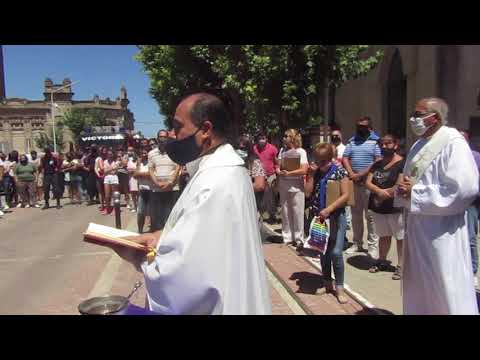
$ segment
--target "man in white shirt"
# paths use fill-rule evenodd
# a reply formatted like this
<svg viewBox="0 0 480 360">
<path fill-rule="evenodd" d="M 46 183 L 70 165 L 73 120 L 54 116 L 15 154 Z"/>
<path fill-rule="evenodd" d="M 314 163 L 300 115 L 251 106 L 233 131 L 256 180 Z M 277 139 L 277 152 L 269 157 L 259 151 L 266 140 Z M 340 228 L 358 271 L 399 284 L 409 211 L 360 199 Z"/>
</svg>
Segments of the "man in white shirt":
<svg viewBox="0 0 480 360">
<path fill-rule="evenodd" d="M 227 141 L 228 113 L 222 101 L 213 95 L 200 93 L 189 96 L 183 100 L 177 108 L 173 122 L 177 139 L 167 145 L 166 150 L 172 160 L 181 165 L 199 161 L 197 168 L 174 208 L 160 237 L 160 232 L 129 238 L 134 241 L 155 248 L 157 253 L 152 262 L 144 261 L 145 257 L 114 247 L 118 254 L 141 268 L 145 277 L 148 301 L 150 310 L 164 314 L 246 314 L 250 315 L 271 314 L 271 306 L 260 235 L 255 198 L 250 178 L 242 160 Z"/>
<path fill-rule="evenodd" d="M 181 169 L 179 165 L 173 162 L 167 154 L 165 148 L 168 141 L 168 132 L 165 130 L 160 130 L 157 135 L 158 147 L 150 151 L 148 155 L 148 165 L 151 179 L 153 183 L 151 191 L 152 200 L 150 203 L 151 229 L 154 232 L 162 229 L 166 222 L 175 203 L 176 198 L 176 194 L 179 190 L 178 181 L 179 174 Z"/>
<path fill-rule="evenodd" d="M 463 136 L 455 129 L 444 126 L 447 120 L 448 106 L 443 100 L 436 98 L 427 98 L 419 101 L 410 120 L 412 131 L 420 138 L 411 148 L 407 158 L 404 170 L 404 178 L 399 184 L 399 194 L 406 211 L 406 225 L 407 235 L 404 242 L 404 269 L 402 286 L 404 315 L 423 314 L 446 315 L 479 314 L 474 286 L 466 211 L 479 192 L 479 174 L 470 148 Z"/>
</svg>

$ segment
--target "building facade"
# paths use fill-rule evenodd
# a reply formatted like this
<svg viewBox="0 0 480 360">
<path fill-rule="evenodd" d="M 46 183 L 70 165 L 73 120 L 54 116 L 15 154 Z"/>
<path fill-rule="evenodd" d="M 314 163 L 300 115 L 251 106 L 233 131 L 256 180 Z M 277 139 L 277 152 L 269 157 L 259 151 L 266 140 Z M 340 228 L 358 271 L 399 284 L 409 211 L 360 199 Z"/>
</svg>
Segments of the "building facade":
<svg viewBox="0 0 480 360">
<path fill-rule="evenodd" d="M 341 127 L 345 137 L 351 136 L 355 130 L 355 120 L 362 116 L 371 116 L 376 132 L 381 134 L 394 133 L 404 139 L 408 147 L 415 139 L 408 125 L 408 119 L 417 101 L 425 97 L 439 97 L 445 99 L 449 106 L 448 124 L 453 127 L 470 129 L 474 145 L 480 146 L 480 46 L 476 45 L 389 45 L 387 46 L 373 46 L 372 51 L 381 48 L 384 52 L 384 57 L 380 64 L 366 76 L 346 83 L 335 92 L 335 123 Z"/>
<path fill-rule="evenodd" d="M 5 97 L 5 82 L 4 71 L 3 52 L 1 44 L 0 46 L 0 101 L 4 99 Z"/>
<path fill-rule="evenodd" d="M 54 84 L 51 79 L 47 78 L 44 83 L 44 98 L 40 100 L 31 100 L 19 98 L 6 98 L 0 99 L 0 151 L 8 152 L 15 149 L 21 153 L 39 150 L 36 145 L 35 138 L 46 132 L 50 135 L 53 124 L 51 102 L 53 97 L 54 107 L 55 123 L 62 119 L 62 114 L 72 108 L 89 109 L 98 109 L 105 113 L 106 118 L 119 127 L 129 130 L 133 130 L 135 120 L 133 114 L 128 108 L 129 102 L 126 89 L 123 85 L 120 90 L 120 96 L 113 101 L 108 98 L 102 99 L 96 95 L 90 100 L 74 100 L 70 79 L 64 79 L 61 84 Z M 66 143 L 73 139 L 67 129 L 62 129 Z"/>
</svg>

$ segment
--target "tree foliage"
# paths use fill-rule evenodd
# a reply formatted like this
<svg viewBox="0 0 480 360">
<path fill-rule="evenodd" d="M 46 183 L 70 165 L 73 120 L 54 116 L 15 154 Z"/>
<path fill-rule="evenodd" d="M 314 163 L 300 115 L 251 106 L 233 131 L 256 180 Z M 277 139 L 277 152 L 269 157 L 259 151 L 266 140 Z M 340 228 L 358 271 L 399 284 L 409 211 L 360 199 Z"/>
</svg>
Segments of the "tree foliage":
<svg viewBox="0 0 480 360">
<path fill-rule="evenodd" d="M 326 94 L 326 89 L 338 87 L 347 81 L 364 75 L 378 63 L 382 56 L 380 51 L 374 51 L 367 45 L 197 45 L 187 46 L 149 45 L 139 47 L 137 58 L 142 64 L 151 81 L 150 92 L 159 104 L 161 112 L 170 120 L 173 115 L 179 99 L 186 94 L 202 89 L 219 93 L 233 108 L 234 121 L 240 125 L 242 131 L 254 132 L 261 129 L 273 134 L 281 127 L 304 127 L 324 122 L 323 99 Z"/>
<path fill-rule="evenodd" d="M 102 110 L 98 109 L 90 109 L 72 108 L 64 113 L 62 117 L 62 122 L 72 133 L 74 140 L 78 140 L 79 137 L 83 131 L 90 127 L 97 126 L 106 126 L 113 125 L 112 122 L 107 119 L 105 114 Z"/>
<path fill-rule="evenodd" d="M 49 127 L 47 133 L 42 133 L 37 137 L 35 139 L 35 143 L 37 147 L 43 150 L 48 147 L 54 149 L 53 133 L 53 129 Z M 61 152 L 66 144 L 64 137 L 64 131 L 60 123 L 59 127 L 58 124 L 55 130 L 55 135 L 57 150 Z"/>
</svg>

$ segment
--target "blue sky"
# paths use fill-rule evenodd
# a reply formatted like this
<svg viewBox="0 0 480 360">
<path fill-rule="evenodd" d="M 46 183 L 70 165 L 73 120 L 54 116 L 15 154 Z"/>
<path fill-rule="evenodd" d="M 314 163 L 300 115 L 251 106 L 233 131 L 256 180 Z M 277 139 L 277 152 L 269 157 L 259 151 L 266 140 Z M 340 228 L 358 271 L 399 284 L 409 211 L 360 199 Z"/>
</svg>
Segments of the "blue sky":
<svg viewBox="0 0 480 360">
<path fill-rule="evenodd" d="M 135 129 L 141 131 L 145 136 L 152 137 L 163 125 L 163 117 L 159 112 L 158 104 L 149 95 L 149 78 L 142 70 L 141 64 L 132 58 L 138 51 L 135 45 L 7 45 L 3 45 L 6 91 L 7 97 L 16 97 L 32 99 L 42 99 L 44 82 L 46 77 L 51 78 L 54 83 L 60 83 L 67 77 L 73 81 L 81 81 L 73 86 L 74 100 L 92 99 L 96 93 L 102 98 L 109 97 L 113 100 L 120 95 L 120 86 L 125 84 L 130 102 L 129 107 L 134 114 L 136 122 Z"/>
</svg>

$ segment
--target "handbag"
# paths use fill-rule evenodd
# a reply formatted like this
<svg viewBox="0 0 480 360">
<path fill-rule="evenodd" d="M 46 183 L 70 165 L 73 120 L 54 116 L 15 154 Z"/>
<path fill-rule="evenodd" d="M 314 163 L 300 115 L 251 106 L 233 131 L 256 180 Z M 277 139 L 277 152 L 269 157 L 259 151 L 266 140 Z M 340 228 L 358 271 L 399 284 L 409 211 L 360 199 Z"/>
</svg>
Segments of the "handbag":
<svg viewBox="0 0 480 360">
<path fill-rule="evenodd" d="M 309 238 L 307 242 L 310 248 L 318 251 L 324 255 L 327 249 L 329 237 L 330 236 L 329 231 L 329 220 L 327 219 L 322 221 L 319 217 L 314 217 L 310 225 Z"/>
<path fill-rule="evenodd" d="M 328 181 L 327 183 L 326 198 L 326 205 L 327 207 L 337 200 L 340 196 L 340 181 Z M 349 180 L 348 181 L 348 188 L 349 196 L 347 202 L 345 206 L 355 206 L 354 190 L 353 181 Z"/>
</svg>

